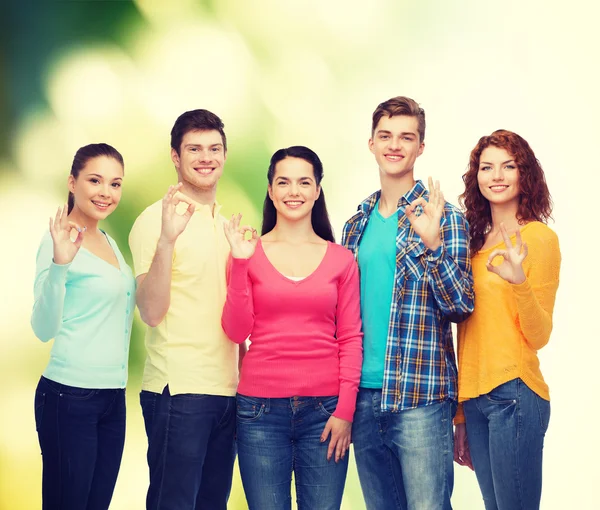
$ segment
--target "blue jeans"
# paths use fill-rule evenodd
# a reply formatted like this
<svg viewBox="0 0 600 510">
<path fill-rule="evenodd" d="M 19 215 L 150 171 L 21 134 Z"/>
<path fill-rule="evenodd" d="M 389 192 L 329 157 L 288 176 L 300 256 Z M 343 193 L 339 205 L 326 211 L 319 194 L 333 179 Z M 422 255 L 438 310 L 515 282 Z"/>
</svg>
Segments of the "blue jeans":
<svg viewBox="0 0 600 510">
<path fill-rule="evenodd" d="M 235 452 L 234 434 L 235 430 L 235 399 L 231 397 L 200 394 L 180 394 L 171 396 L 167 385 L 162 394 L 144 391 L 139 394 L 149 444 L 147 458 L 150 474 L 150 482 L 146 500 L 148 510 L 226 510 L 231 486 Z"/>
<path fill-rule="evenodd" d="M 294 471 L 298 510 L 336 510 L 340 508 L 348 465 L 348 456 L 338 462 L 326 459 L 329 440 L 321 443 L 320 438 L 327 422 L 336 408 L 338 397 L 255 398 L 237 394 L 237 438 L 239 467 L 249 510 L 291 510 L 291 478 Z"/>
<path fill-rule="evenodd" d="M 456 407 L 453 402 L 447 401 L 394 413 L 381 411 L 381 390 L 360 388 L 353 426 L 353 443 L 359 477 L 366 505 L 369 510 L 448 510 L 452 509 L 450 501 L 453 487 L 453 436 L 452 419 Z"/>
<path fill-rule="evenodd" d="M 463 407 L 466 420 L 467 438 L 473 464 L 484 501 L 486 510 L 539 510 L 542 484 L 542 454 L 544 439 L 550 416 L 550 403 L 531 391 L 521 379 L 514 379 L 497 387 L 487 394 L 464 402 Z"/>
<path fill-rule="evenodd" d="M 108 510 L 117 479 L 124 447 L 126 418 L 125 389 L 86 389 L 64 385 L 41 376 L 35 395 L 35 421 L 43 460 L 42 488 L 43 510 Z"/>
</svg>

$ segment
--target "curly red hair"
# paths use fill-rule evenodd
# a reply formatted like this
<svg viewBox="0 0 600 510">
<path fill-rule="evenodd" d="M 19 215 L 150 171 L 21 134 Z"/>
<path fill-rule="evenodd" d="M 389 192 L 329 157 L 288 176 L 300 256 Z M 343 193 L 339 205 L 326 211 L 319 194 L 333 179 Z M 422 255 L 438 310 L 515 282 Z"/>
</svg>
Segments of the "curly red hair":
<svg viewBox="0 0 600 510">
<path fill-rule="evenodd" d="M 484 198 L 480 191 L 477 178 L 481 154 L 484 149 L 490 146 L 494 146 L 505 150 L 513 157 L 519 172 L 519 203 L 517 213 L 517 219 L 520 224 L 532 221 L 539 221 L 545 223 L 551 218 L 552 206 L 552 200 L 547 186 L 542 168 L 533 151 L 525 139 L 515 133 L 505 130 L 498 130 L 487 136 L 483 136 L 472 151 L 470 157 L 468 170 L 462 177 L 466 190 L 459 196 L 459 202 L 464 209 L 466 218 L 469 223 L 471 236 L 470 249 L 472 255 L 478 252 L 484 244 L 486 235 L 492 227 L 492 222 L 490 206 L 488 200 Z"/>
</svg>

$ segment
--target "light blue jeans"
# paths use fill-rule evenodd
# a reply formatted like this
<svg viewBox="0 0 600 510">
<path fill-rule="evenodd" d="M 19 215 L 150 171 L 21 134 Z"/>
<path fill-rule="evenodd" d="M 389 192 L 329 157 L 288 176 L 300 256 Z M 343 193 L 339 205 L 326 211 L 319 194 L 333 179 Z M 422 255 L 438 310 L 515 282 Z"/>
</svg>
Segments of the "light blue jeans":
<svg viewBox="0 0 600 510">
<path fill-rule="evenodd" d="M 298 510 L 339 510 L 341 503 L 348 465 L 348 455 L 337 463 L 326 459 L 329 441 L 321 442 L 320 438 L 327 422 L 337 406 L 338 397 L 255 398 L 237 394 L 237 440 L 239 467 L 245 493 L 250 510 L 291 510 L 291 478 L 294 471 Z"/>
<path fill-rule="evenodd" d="M 371 510 L 452 510 L 450 500 L 453 487 L 453 438 L 452 419 L 456 406 L 453 402 L 447 401 L 395 413 L 381 412 L 381 390 L 360 388 L 353 426 L 353 443 L 360 482 L 367 508 Z"/>
<path fill-rule="evenodd" d="M 542 455 L 544 439 L 550 416 L 550 403 L 537 395 L 520 379 L 514 379 L 497 387 L 487 394 L 464 402 L 463 408 L 466 420 L 467 437 L 472 460 L 485 505 L 486 510 L 539 510 L 542 484 Z"/>
</svg>

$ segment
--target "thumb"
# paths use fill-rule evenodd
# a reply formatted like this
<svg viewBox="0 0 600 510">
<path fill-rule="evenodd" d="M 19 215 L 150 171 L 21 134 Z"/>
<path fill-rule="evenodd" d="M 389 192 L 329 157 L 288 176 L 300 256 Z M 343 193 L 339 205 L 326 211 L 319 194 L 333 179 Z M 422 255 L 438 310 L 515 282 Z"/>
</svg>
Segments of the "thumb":
<svg viewBox="0 0 600 510">
<path fill-rule="evenodd" d="M 320 438 L 321 442 L 325 442 L 330 434 L 332 426 L 329 420 L 328 420 L 322 433 Z"/>
</svg>

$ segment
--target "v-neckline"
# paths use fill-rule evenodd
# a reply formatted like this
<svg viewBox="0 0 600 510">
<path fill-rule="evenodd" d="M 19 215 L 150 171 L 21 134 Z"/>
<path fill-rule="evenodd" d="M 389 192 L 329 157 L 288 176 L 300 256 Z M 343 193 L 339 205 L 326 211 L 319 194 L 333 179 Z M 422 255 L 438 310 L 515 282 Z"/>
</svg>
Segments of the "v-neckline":
<svg viewBox="0 0 600 510">
<path fill-rule="evenodd" d="M 100 230 L 105 237 L 117 261 L 118 266 L 111 263 L 94 253 L 90 250 L 82 246 L 81 245 L 81 249 L 86 251 L 87 253 L 106 264 L 116 270 L 122 273 L 122 266 L 121 261 L 118 255 L 118 253 L 110 239 L 104 230 Z"/>
<path fill-rule="evenodd" d="M 273 264 L 269 259 L 262 245 L 262 241 L 259 240 L 257 247 L 260 247 L 260 251 L 267 263 L 278 276 L 282 279 L 289 283 L 297 286 L 309 280 L 319 271 L 328 255 L 330 250 L 331 242 L 327 240 L 327 247 L 324 255 L 319 263 L 315 269 L 308 275 L 300 280 L 293 280 L 289 278 L 280 272 Z"/>
</svg>

